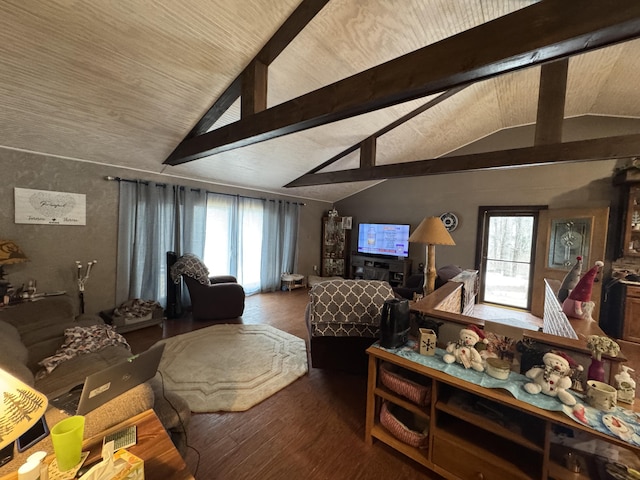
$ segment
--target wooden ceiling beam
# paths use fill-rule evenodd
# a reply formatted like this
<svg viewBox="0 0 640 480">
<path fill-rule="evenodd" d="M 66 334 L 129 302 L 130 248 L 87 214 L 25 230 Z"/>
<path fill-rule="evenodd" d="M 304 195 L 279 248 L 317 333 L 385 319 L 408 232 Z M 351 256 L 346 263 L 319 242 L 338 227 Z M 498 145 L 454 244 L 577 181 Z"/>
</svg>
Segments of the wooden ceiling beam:
<svg viewBox="0 0 640 480">
<path fill-rule="evenodd" d="M 255 68 L 254 64 L 258 62 L 268 67 L 326 4 L 330 0 L 303 0 L 296 9 L 281 26 L 250 63 L 248 67 L 238 76 L 195 125 L 185 139 L 193 138 L 206 133 L 244 92 L 243 79 L 253 73 L 247 71 Z"/>
<path fill-rule="evenodd" d="M 475 82 L 520 69 L 579 54 L 640 36 L 640 3 L 636 0 L 617 0 L 614 9 L 608 2 L 576 0 L 547 0 L 532 5 L 448 38 L 256 114 L 202 135 L 184 140 L 164 163 L 175 165 L 365 113 L 436 93 L 456 86 Z"/>
<path fill-rule="evenodd" d="M 402 163 L 359 168 L 332 172 L 308 174 L 289 183 L 286 187 L 297 187 L 363 181 L 375 181 L 395 178 L 436 175 L 456 172 L 512 168 L 516 167 L 623 158 L 640 155 L 640 134 L 635 134 L 570 142 L 550 144 L 499 151 L 445 157 Z"/>
<path fill-rule="evenodd" d="M 242 75 L 241 112 L 241 117 L 243 118 L 264 110 L 267 108 L 267 92 L 268 84 L 267 65 L 258 60 L 254 60 L 245 70 Z"/>
<path fill-rule="evenodd" d="M 376 158 L 376 151 L 377 141 L 376 137 L 367 137 L 360 145 L 360 167 L 371 167 L 375 166 Z"/>
<path fill-rule="evenodd" d="M 369 138 L 376 138 L 376 139 L 431 108 L 439 104 L 443 101 L 453 96 L 469 85 L 463 85 L 449 90 L 428 101 L 424 104 L 418 107 L 412 111 L 406 114 L 372 134 Z M 334 163 L 340 159 L 359 149 L 363 142 L 353 145 L 349 147 L 325 162 L 306 173 L 314 173 L 319 171 Z"/>
<path fill-rule="evenodd" d="M 196 137 L 207 132 L 215 123 L 233 104 L 240 97 L 242 89 L 242 75 L 235 79 L 223 93 L 196 124 L 184 139 Z"/>
<path fill-rule="evenodd" d="M 562 142 L 562 135 L 564 119 L 568 70 L 569 58 L 556 61 L 541 66 L 537 116 L 534 141 L 534 145 L 557 143 Z"/>
</svg>

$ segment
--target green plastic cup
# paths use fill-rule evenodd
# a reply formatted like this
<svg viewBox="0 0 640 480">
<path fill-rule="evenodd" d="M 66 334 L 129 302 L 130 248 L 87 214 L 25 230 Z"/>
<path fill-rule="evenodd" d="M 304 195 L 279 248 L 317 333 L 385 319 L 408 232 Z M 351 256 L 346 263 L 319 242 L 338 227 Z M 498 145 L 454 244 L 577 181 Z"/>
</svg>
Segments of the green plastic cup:
<svg viewBox="0 0 640 480">
<path fill-rule="evenodd" d="M 51 430 L 51 437 L 58 466 L 59 471 L 64 472 L 74 467 L 79 463 L 81 458 L 85 419 L 84 416 L 72 416 L 57 423 Z"/>
</svg>

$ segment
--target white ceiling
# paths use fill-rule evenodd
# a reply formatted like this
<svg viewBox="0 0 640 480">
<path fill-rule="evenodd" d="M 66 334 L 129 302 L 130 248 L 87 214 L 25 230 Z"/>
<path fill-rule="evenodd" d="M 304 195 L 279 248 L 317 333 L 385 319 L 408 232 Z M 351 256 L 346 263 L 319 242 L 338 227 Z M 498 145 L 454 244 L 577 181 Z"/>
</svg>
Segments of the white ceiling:
<svg viewBox="0 0 640 480">
<path fill-rule="evenodd" d="M 284 189 L 284 185 L 426 102 L 426 98 L 175 166 L 163 165 L 164 161 L 219 96 L 242 71 L 298 5 L 298 0 L 170 0 L 113 2 L 66 0 L 5 0 L 0 3 L 0 146 L 88 161 L 333 202 L 376 183 L 364 182 Z M 331 0 L 269 67 L 268 107 L 276 105 L 533 3 L 528 0 Z M 377 165 L 438 157 L 504 128 L 535 123 L 540 68 L 531 68 L 475 84 L 382 137 L 377 142 Z M 640 118 L 640 41 L 636 40 L 570 58 L 565 116 L 598 115 Z M 358 151 L 329 167 L 333 169 L 358 166 Z M 239 101 L 214 126 L 231 123 L 239 119 Z"/>
</svg>

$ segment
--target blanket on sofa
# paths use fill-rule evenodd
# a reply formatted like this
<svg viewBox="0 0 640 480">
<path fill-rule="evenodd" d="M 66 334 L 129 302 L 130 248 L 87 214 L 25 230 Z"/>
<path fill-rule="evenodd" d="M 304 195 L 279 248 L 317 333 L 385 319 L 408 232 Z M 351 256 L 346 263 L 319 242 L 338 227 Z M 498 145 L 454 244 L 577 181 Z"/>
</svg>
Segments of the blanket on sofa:
<svg viewBox="0 0 640 480">
<path fill-rule="evenodd" d="M 114 345 L 115 346 L 121 345 L 126 347 L 131 352 L 131 347 L 123 336 L 116 332 L 113 326 L 109 325 L 94 325 L 89 327 L 78 326 L 65 329 L 64 334 L 65 338 L 64 342 L 55 354 L 38 362 L 43 368 L 37 375 L 35 379 L 40 379 L 51 372 L 63 362 L 80 355 L 98 351 L 108 346 Z"/>
</svg>

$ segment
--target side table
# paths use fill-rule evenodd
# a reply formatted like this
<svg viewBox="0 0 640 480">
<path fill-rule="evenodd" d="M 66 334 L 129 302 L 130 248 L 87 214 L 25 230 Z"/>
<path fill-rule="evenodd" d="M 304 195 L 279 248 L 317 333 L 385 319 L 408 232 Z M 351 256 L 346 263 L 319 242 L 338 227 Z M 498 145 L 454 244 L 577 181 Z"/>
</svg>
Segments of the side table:
<svg viewBox="0 0 640 480">
<path fill-rule="evenodd" d="M 146 479 L 180 480 L 196 480 L 189 471 L 185 463 L 153 410 L 147 410 L 91 438 L 84 440 L 83 445 L 83 451 L 91 451 L 85 462 L 90 463 L 100 458 L 103 438 L 107 435 L 129 426 L 136 425 L 137 429 L 137 444 L 126 449 L 131 453 L 144 461 L 144 474 Z M 0 480 L 18 480 L 17 465 L 15 472 L 5 476 Z M 54 458 L 54 454 L 49 454 L 44 461 L 49 464 Z"/>
<path fill-rule="evenodd" d="M 283 290 L 287 289 L 289 292 L 293 289 L 299 288 L 306 287 L 305 276 L 300 274 L 281 274 L 281 284 Z"/>
</svg>

